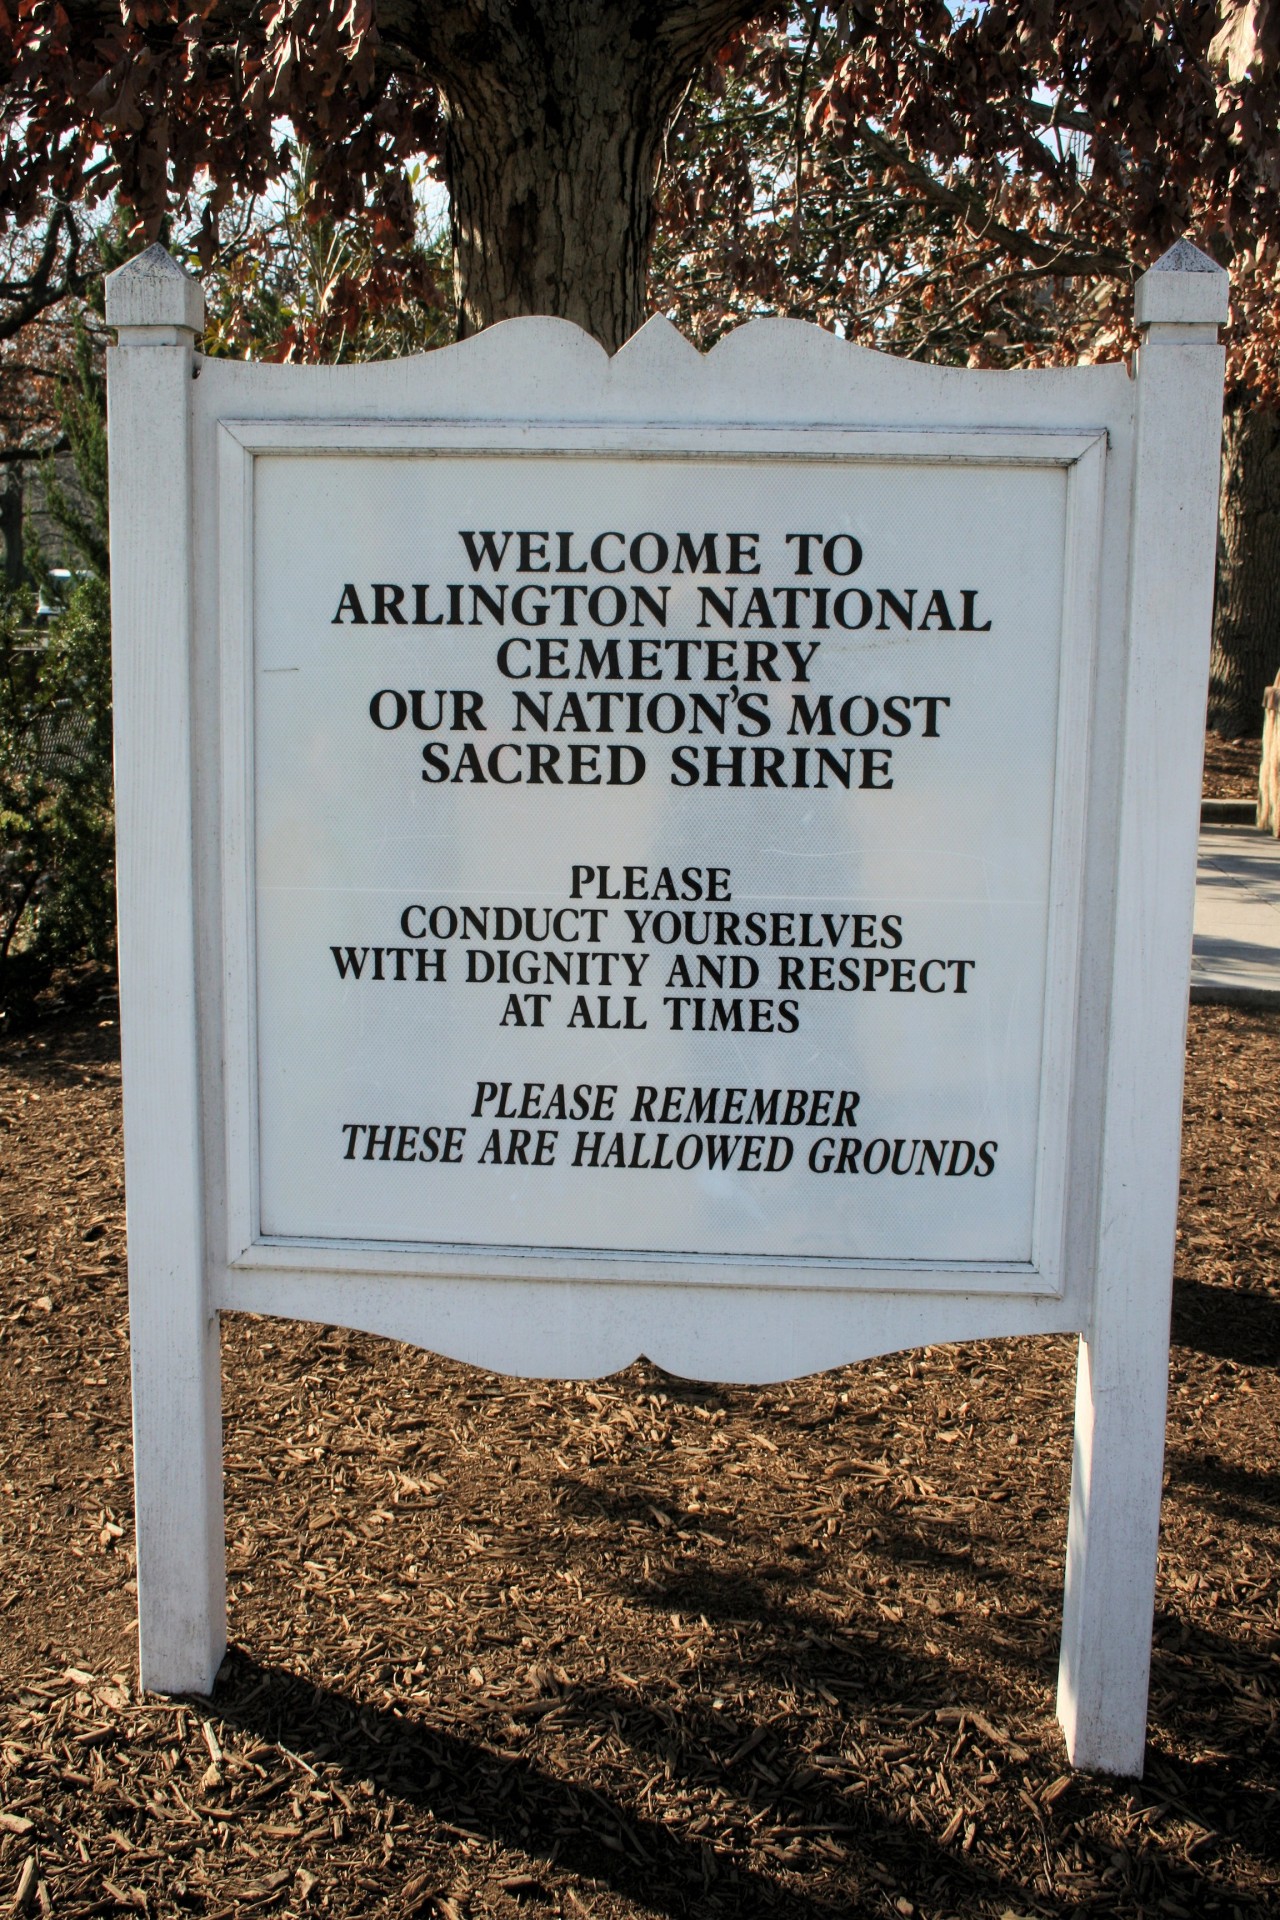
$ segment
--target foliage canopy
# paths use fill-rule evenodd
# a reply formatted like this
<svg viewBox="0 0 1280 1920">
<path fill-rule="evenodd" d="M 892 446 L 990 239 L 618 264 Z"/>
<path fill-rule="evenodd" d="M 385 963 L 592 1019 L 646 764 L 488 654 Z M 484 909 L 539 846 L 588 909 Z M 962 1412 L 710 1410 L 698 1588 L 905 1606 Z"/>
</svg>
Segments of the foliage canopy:
<svg viewBox="0 0 1280 1920">
<path fill-rule="evenodd" d="M 1278 0 L 1093 0 L 1087 8 L 1030 0 L 948 8 L 932 0 L 761 5 L 758 0 L 623 0 L 605 10 L 587 0 L 456 0 L 430 7 L 392 0 L 28 0 L 0 0 L 0 93 L 9 130 L 0 149 L 0 216 L 26 221 L 49 209 L 119 192 L 147 239 L 179 207 L 196 220 L 205 264 L 217 257 L 220 225 L 240 193 L 262 194 L 309 150 L 308 209 L 317 220 L 368 210 L 374 244 L 384 252 L 410 243 L 415 222 L 410 167 L 419 155 L 452 192 L 459 317 L 463 329 L 511 310 L 566 311 L 565 274 L 508 275 L 507 287 L 475 291 L 490 262 L 538 252 L 547 239 L 526 207 L 587 160 L 590 141 L 566 123 L 613 119 L 641 149 L 644 194 L 660 160 L 666 221 L 718 209 L 718 245 L 743 267 L 737 296 L 770 280 L 749 208 L 757 187 L 749 119 L 727 127 L 724 149 L 689 166 L 692 92 L 749 86 L 764 115 L 780 110 L 794 155 L 797 210 L 808 185 L 835 196 L 842 163 L 873 170 L 902 205 L 944 216 L 956 238 L 949 261 L 975 288 L 994 263 L 1026 280 L 1087 275 L 1114 289 L 1085 318 L 1095 335 L 1119 335 L 1131 276 L 1184 232 L 1232 263 L 1235 284 L 1233 372 L 1251 392 L 1273 397 L 1280 361 L 1275 280 L 1280 247 Z M 637 48 L 658 81 L 639 89 L 630 67 L 599 75 L 602 16 L 618 46 Z M 828 220 L 824 277 L 848 269 L 860 229 Z M 545 129 L 544 170 L 525 151 L 531 125 Z M 522 117 L 496 99 L 526 92 Z M 593 182 L 597 201 L 613 192 L 604 176 Z M 647 260 L 653 224 L 635 239 Z"/>
</svg>

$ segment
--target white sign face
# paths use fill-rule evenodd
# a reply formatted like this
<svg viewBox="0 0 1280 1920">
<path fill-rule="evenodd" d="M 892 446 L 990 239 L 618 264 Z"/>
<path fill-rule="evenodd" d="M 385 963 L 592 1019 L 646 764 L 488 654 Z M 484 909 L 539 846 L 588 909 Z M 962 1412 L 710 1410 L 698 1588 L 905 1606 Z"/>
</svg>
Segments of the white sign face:
<svg viewBox="0 0 1280 1920">
<path fill-rule="evenodd" d="M 418 456 L 259 455 L 254 468 L 253 660 L 259 1234 L 284 1240 L 602 1250 L 783 1261 L 1026 1264 L 1036 1257 L 1068 499 L 1062 466 L 486 452 Z"/>
</svg>

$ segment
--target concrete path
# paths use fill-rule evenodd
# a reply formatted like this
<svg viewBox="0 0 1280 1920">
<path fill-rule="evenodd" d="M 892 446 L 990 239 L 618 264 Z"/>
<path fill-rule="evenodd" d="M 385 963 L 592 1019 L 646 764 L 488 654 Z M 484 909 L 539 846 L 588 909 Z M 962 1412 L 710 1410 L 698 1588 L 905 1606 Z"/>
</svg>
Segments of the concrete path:
<svg viewBox="0 0 1280 1920">
<path fill-rule="evenodd" d="M 1280 841 L 1247 826 L 1205 824 L 1200 833 L 1190 1000 L 1240 1005 L 1280 1007 Z"/>
</svg>

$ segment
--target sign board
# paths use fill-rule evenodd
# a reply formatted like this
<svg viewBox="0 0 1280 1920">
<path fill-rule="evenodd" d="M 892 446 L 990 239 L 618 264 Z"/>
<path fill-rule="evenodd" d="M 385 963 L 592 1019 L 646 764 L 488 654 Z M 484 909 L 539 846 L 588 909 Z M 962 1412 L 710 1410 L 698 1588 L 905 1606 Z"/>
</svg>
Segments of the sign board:
<svg viewBox="0 0 1280 1920">
<path fill-rule="evenodd" d="M 157 248 L 112 277 L 112 430 L 123 1005 L 144 1676 L 154 1686 L 206 1685 L 222 1647 L 216 1312 L 233 1306 L 359 1325 L 508 1371 L 593 1374 L 648 1355 L 700 1377 L 778 1378 L 915 1342 L 1044 1329 L 1084 1333 L 1077 1443 L 1093 1506 L 1072 1528 L 1093 1569 L 1069 1576 L 1062 1713 L 1078 1761 L 1140 1767 L 1160 1453 L 1197 779 L 1212 566 L 1223 275 L 1184 246 L 1140 282 L 1143 364 L 1001 377 L 896 364 L 795 324 L 755 323 L 704 358 L 657 320 L 612 360 L 566 322 L 522 321 L 419 362 L 312 371 L 192 360 L 199 292 Z M 153 1485 L 147 1449 L 199 1410 L 179 1513 L 170 1435 Z M 1092 1615 L 1121 1579 L 1134 1630 L 1103 1647 Z M 1114 1378 L 1131 1396 L 1123 1441 L 1094 1432 Z"/>
<path fill-rule="evenodd" d="M 639 1277 L 655 1259 L 711 1282 L 1060 1291 L 1063 1187 L 1103 435 L 952 435 L 947 446 L 865 433 L 420 429 L 417 446 L 371 456 L 363 430 L 229 426 L 223 456 L 245 496 L 239 623 L 224 661 L 248 720 L 225 788 L 251 867 L 227 914 L 243 917 L 243 997 L 229 1021 L 248 1098 L 233 1144 L 236 1250 L 323 1241 L 348 1268 L 581 1271 Z"/>
</svg>

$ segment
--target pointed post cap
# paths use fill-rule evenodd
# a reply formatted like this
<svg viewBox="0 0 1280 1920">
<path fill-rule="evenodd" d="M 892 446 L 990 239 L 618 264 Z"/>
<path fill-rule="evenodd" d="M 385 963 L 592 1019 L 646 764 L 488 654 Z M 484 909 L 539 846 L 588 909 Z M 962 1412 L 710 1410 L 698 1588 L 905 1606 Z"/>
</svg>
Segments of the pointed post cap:
<svg viewBox="0 0 1280 1920">
<path fill-rule="evenodd" d="M 1180 239 L 1135 283 L 1134 319 L 1139 328 L 1164 324 L 1210 326 L 1216 327 L 1227 322 L 1229 303 L 1229 276 L 1216 262 L 1187 239 Z"/>
<path fill-rule="evenodd" d="M 105 282 L 106 319 L 110 326 L 125 329 L 163 327 L 182 328 L 197 335 L 204 331 L 205 303 L 200 285 L 157 243 L 109 274 Z"/>
</svg>

